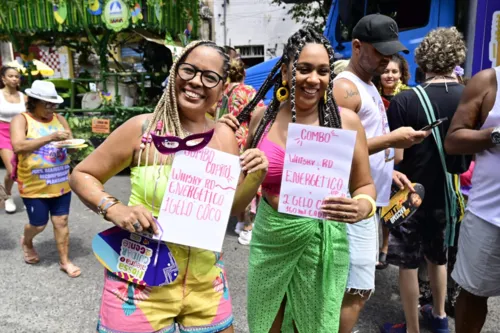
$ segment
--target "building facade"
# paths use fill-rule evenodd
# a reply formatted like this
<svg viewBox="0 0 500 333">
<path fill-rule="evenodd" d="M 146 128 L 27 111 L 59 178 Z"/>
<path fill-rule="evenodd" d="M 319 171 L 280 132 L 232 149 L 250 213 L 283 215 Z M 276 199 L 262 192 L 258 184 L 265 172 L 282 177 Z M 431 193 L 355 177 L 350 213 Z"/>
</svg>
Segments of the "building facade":
<svg viewBox="0 0 500 333">
<path fill-rule="evenodd" d="M 215 42 L 220 45 L 228 45 L 236 48 L 239 52 L 243 61 L 249 67 L 273 58 L 282 54 L 284 46 L 289 36 L 300 28 L 301 24 L 294 21 L 288 12 L 292 5 L 280 4 L 282 5 L 272 4 L 270 0 L 213 0 L 213 26 L 215 34 Z M 224 4 L 227 5 L 224 11 Z"/>
</svg>

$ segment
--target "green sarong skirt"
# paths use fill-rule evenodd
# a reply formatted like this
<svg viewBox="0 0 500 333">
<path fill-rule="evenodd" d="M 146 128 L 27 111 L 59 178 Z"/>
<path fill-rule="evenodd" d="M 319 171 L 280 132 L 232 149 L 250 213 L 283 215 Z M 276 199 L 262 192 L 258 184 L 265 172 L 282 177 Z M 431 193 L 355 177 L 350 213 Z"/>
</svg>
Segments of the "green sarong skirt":
<svg viewBox="0 0 500 333">
<path fill-rule="evenodd" d="M 276 212 L 265 200 L 261 200 L 255 221 L 250 248 L 247 307 L 250 333 L 268 333 L 277 314 L 282 301 L 286 295 L 285 319 L 281 331 L 293 333 L 293 323 L 300 333 L 327 333 L 338 332 L 340 312 L 348 274 L 349 260 L 349 250 L 345 224 L 295 216 Z"/>
</svg>

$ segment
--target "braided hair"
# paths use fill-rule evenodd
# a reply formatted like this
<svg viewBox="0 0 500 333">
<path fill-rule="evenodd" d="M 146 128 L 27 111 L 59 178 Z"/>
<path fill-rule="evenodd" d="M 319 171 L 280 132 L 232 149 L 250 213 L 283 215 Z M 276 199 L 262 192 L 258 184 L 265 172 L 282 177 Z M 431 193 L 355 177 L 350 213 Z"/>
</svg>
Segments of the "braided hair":
<svg viewBox="0 0 500 333">
<path fill-rule="evenodd" d="M 334 51 L 329 41 L 323 36 L 310 27 L 306 27 L 298 31 L 290 37 L 284 49 L 282 57 L 277 62 L 253 99 L 242 111 L 237 118 L 240 123 L 242 123 L 249 120 L 251 114 L 259 102 L 274 85 L 274 91 L 273 98 L 255 132 L 250 147 L 255 149 L 267 127 L 274 122 L 279 111 L 280 103 L 276 97 L 277 90 L 282 86 L 280 69 L 283 64 L 288 65 L 292 62 L 292 78 L 290 88 L 290 102 L 292 117 L 292 122 L 296 122 L 296 106 L 295 101 L 296 79 L 296 69 L 298 60 L 303 48 L 309 43 L 322 44 L 328 52 L 330 69 L 330 74 L 329 83 L 326 92 L 327 97 L 326 101 L 322 98 L 318 106 L 320 125 L 324 127 L 341 128 L 341 120 L 337 105 L 333 97 L 334 61 Z"/>
<path fill-rule="evenodd" d="M 220 55 L 223 59 L 223 80 L 219 83 L 223 84 L 227 78 L 229 67 L 229 58 L 224 49 L 218 46 L 213 41 L 205 41 L 195 41 L 187 45 L 180 56 L 173 64 L 170 71 L 168 84 L 154 111 L 151 119 L 143 135 L 143 143 L 141 146 L 139 154 L 139 165 L 143 151 L 146 155 L 146 166 L 148 165 L 149 151 L 151 144 L 151 140 L 144 139 L 148 137 L 149 133 L 155 133 L 162 136 L 169 135 L 185 138 L 188 134 L 183 128 L 180 121 L 178 105 L 175 87 L 175 80 L 178 68 L 195 48 L 199 46 L 204 46 L 214 48 Z M 156 165 L 158 153 L 155 149 L 153 165 Z M 171 163 L 174 157 L 170 156 L 166 159 L 167 163 Z"/>
</svg>

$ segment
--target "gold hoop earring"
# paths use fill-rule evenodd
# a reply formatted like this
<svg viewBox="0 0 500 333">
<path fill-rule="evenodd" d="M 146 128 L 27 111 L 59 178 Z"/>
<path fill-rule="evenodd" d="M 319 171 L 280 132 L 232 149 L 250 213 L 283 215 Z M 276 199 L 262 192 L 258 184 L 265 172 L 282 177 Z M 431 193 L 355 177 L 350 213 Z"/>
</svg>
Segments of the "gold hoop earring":
<svg viewBox="0 0 500 333">
<path fill-rule="evenodd" d="M 286 86 L 287 82 L 284 80 L 283 79 L 282 84 L 283 86 L 278 89 L 276 93 L 276 97 L 279 102 L 283 102 L 287 100 L 289 96 L 289 92 Z"/>
</svg>

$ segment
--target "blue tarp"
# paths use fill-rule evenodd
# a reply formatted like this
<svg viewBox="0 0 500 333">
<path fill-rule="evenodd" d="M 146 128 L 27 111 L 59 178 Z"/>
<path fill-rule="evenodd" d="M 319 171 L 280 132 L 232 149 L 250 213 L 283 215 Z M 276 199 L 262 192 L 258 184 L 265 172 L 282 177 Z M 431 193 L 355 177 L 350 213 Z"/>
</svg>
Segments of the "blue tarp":
<svg viewBox="0 0 500 333">
<path fill-rule="evenodd" d="M 281 57 L 277 57 L 267 61 L 251 67 L 246 70 L 246 75 L 245 84 L 249 85 L 258 90 L 259 90 L 262 84 L 269 74 L 272 69 L 280 58 Z M 272 87 L 266 95 L 264 99 L 265 104 L 268 105 L 272 98 L 273 90 Z"/>
</svg>

